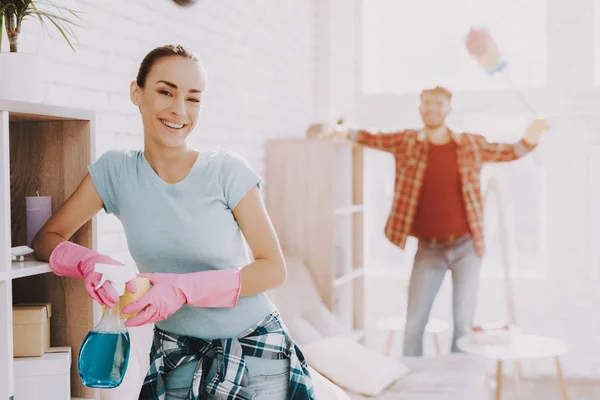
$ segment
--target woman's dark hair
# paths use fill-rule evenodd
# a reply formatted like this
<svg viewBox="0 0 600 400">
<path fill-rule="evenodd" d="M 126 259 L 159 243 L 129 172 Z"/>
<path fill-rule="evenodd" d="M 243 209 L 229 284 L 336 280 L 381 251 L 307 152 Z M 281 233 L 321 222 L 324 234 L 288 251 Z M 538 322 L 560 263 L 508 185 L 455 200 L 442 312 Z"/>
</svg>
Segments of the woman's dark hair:
<svg viewBox="0 0 600 400">
<path fill-rule="evenodd" d="M 151 69 L 157 61 L 163 58 L 173 56 L 180 56 L 194 61 L 200 63 L 200 59 L 191 51 L 180 45 L 165 45 L 154 49 L 147 54 L 142 61 L 139 68 L 136 80 L 138 86 L 144 89 L 145 85 L 146 79 Z"/>
</svg>

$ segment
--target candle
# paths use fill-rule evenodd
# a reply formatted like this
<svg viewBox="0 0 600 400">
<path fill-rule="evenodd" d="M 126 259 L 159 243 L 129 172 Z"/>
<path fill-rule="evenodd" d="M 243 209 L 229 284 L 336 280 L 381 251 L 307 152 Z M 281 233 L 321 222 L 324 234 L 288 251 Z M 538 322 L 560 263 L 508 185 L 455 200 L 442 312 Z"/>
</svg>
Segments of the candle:
<svg viewBox="0 0 600 400">
<path fill-rule="evenodd" d="M 50 196 L 36 196 L 26 197 L 26 212 L 27 234 L 27 245 L 31 247 L 31 242 L 37 233 L 50 217 L 52 213 L 52 205 Z"/>
</svg>

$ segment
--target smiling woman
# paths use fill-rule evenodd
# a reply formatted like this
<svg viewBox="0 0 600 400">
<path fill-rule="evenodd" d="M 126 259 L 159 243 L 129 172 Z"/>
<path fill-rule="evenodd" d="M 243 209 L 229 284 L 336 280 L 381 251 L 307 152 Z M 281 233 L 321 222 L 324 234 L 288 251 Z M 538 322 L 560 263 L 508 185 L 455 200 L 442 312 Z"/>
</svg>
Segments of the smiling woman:
<svg viewBox="0 0 600 400">
<path fill-rule="evenodd" d="M 278 240 L 259 193 L 261 179 L 242 159 L 227 152 L 199 151 L 188 145 L 187 138 L 196 126 L 206 85 L 206 73 L 198 57 L 182 46 L 164 46 L 153 50 L 142 61 L 136 80 L 130 84 L 130 98 L 140 111 L 144 132 L 144 151 L 108 151 L 89 167 L 89 173 L 75 192 L 38 233 L 32 244 L 38 258 L 45 259 L 56 274 L 85 279 L 90 297 L 111 308 L 118 298 L 110 283 L 95 290 L 99 277 L 93 268 L 96 262 L 115 264 L 119 262 L 67 241 L 78 229 L 102 208 L 116 215 L 123 224 L 131 256 L 153 287 L 139 300 L 122 308 L 123 313 L 134 315 L 125 322 L 127 326 L 156 325 L 149 372 L 138 399 L 156 399 L 166 391 L 166 400 L 227 393 L 229 399 L 314 399 L 310 375 L 302 354 L 289 337 L 277 310 L 264 292 L 282 284 L 286 276 L 286 267 Z M 254 258 L 249 258 L 244 238 Z M 229 371 L 217 379 L 217 371 Z"/>
<path fill-rule="evenodd" d="M 130 84 L 131 99 L 134 104 L 139 107 L 142 117 L 144 128 L 145 156 L 152 165 L 157 151 L 180 148 L 197 123 L 203 94 L 206 86 L 206 73 L 201 63 L 197 57 L 186 49 L 180 46 L 154 48 L 142 61 L 136 80 Z M 192 152 L 189 156 L 194 160 L 197 155 Z M 194 163 L 189 161 L 185 163 L 186 167 Z M 154 169 L 161 167 L 153 165 Z"/>
</svg>

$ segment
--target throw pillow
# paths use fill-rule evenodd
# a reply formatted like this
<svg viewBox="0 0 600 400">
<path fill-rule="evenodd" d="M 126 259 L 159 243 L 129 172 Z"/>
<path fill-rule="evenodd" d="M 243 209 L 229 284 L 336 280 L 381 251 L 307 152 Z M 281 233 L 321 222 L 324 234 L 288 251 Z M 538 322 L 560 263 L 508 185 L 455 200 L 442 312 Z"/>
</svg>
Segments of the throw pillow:
<svg viewBox="0 0 600 400">
<path fill-rule="evenodd" d="M 309 365 L 337 385 L 350 391 L 368 396 L 378 396 L 389 386 L 409 372 L 408 368 L 399 361 L 392 358 L 378 353 L 346 337 L 334 336 L 304 345 L 302 351 Z"/>
</svg>

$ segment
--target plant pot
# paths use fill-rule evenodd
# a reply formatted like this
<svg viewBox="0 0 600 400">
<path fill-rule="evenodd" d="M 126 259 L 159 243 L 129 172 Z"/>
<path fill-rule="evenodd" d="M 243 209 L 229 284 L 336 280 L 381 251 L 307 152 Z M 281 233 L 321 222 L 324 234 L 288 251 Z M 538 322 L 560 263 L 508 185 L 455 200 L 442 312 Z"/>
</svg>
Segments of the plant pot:
<svg viewBox="0 0 600 400">
<path fill-rule="evenodd" d="M 0 53 L 0 98 L 7 100 L 33 102 L 41 102 L 43 99 L 43 78 L 41 57 L 34 54 L 22 53 Z"/>
</svg>

